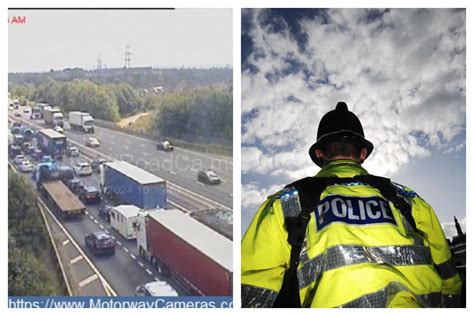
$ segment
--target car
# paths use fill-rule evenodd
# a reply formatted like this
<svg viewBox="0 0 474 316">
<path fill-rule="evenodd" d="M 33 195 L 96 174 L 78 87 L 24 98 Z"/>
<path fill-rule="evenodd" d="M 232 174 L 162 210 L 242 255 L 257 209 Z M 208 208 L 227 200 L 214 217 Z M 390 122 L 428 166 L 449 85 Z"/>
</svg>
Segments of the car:
<svg viewBox="0 0 474 316">
<path fill-rule="evenodd" d="M 75 157 L 79 156 L 79 151 L 77 147 L 73 146 L 69 146 L 67 149 L 67 152 L 66 152 L 68 156 Z"/>
<path fill-rule="evenodd" d="M 21 113 L 17 112 L 15 112 L 14 115 L 16 117 L 21 117 Z"/>
<path fill-rule="evenodd" d="M 102 204 L 99 208 L 99 216 L 100 216 L 105 220 L 110 223 L 110 214 L 113 207 L 110 205 Z"/>
<path fill-rule="evenodd" d="M 29 108 L 25 108 L 24 110 L 23 108 L 23 113 L 25 113 L 29 114 L 30 113 L 30 109 Z"/>
<path fill-rule="evenodd" d="M 172 145 L 168 140 L 164 140 L 156 145 L 156 146 L 158 150 L 169 151 L 173 151 L 174 147 Z"/>
<path fill-rule="evenodd" d="M 209 170 L 202 170 L 198 172 L 198 181 L 209 184 L 218 184 L 222 181 L 221 180 L 213 170 L 207 169 Z"/>
<path fill-rule="evenodd" d="M 14 121 L 12 125 L 14 127 L 21 127 L 21 122 L 17 121 Z"/>
<path fill-rule="evenodd" d="M 109 234 L 105 232 L 101 231 L 97 231 L 87 234 L 85 237 L 85 243 L 88 248 L 92 251 L 94 255 L 98 255 L 115 254 L 115 242 Z"/>
<path fill-rule="evenodd" d="M 100 143 L 98 139 L 94 137 L 89 137 L 86 141 L 86 146 L 91 147 L 99 147 L 100 145 Z"/>
<path fill-rule="evenodd" d="M 32 144 L 28 142 L 24 142 L 22 145 L 22 150 L 23 150 L 25 154 L 31 154 L 34 150 L 34 148 Z"/>
<path fill-rule="evenodd" d="M 55 126 L 53 129 L 57 132 L 63 134 L 64 134 L 64 129 L 60 126 Z"/>
<path fill-rule="evenodd" d="M 78 176 L 88 176 L 92 175 L 92 169 L 89 163 L 84 161 L 83 162 L 79 162 L 74 165 L 73 167 L 74 173 Z"/>
<path fill-rule="evenodd" d="M 41 161 L 43 154 L 43 152 L 39 149 L 34 149 L 30 154 L 31 159 L 35 160 L 36 161 Z"/>
<path fill-rule="evenodd" d="M 21 162 L 26 160 L 26 157 L 23 155 L 16 155 L 14 159 L 14 163 L 17 165 L 19 165 Z"/>
<path fill-rule="evenodd" d="M 78 194 L 83 189 L 84 185 L 79 179 L 75 178 L 73 179 L 71 179 L 66 182 L 66 185 L 73 193 Z"/>
<path fill-rule="evenodd" d="M 135 296 L 164 296 L 162 297 L 178 296 L 178 294 L 174 288 L 173 288 L 167 283 L 163 281 L 156 281 L 148 283 L 138 286 L 135 291 Z"/>
<path fill-rule="evenodd" d="M 18 168 L 21 172 L 25 173 L 32 172 L 35 168 L 34 166 L 29 160 L 25 159 L 18 164 Z"/>
<path fill-rule="evenodd" d="M 100 194 L 98 189 L 93 186 L 84 186 L 79 192 L 79 198 L 86 204 L 95 204 L 100 203 L 101 199 Z"/>
<path fill-rule="evenodd" d="M 91 163 L 92 170 L 98 173 L 100 172 L 100 165 L 102 165 L 104 163 L 108 162 L 108 160 L 104 158 L 96 158 L 98 159 L 94 159 Z"/>
<path fill-rule="evenodd" d="M 55 162 L 53 158 L 49 155 L 43 155 L 41 159 L 41 162 L 44 163 L 51 163 L 49 162 L 53 163 Z"/>
<path fill-rule="evenodd" d="M 17 145 L 13 144 L 11 144 L 8 149 L 9 151 L 9 157 L 12 158 L 16 157 L 17 155 L 21 155 L 21 147 Z"/>
</svg>

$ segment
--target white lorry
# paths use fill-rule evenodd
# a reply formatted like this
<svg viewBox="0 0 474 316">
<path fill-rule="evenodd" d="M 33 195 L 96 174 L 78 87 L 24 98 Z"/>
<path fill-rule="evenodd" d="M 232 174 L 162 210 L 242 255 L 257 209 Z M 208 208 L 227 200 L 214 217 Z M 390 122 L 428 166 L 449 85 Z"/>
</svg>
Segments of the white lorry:
<svg viewBox="0 0 474 316">
<path fill-rule="evenodd" d="M 75 111 L 70 111 L 68 117 L 69 115 L 69 121 L 71 129 L 76 130 L 81 130 L 86 133 L 94 133 L 94 119 L 89 113 L 85 112 Z"/>
</svg>

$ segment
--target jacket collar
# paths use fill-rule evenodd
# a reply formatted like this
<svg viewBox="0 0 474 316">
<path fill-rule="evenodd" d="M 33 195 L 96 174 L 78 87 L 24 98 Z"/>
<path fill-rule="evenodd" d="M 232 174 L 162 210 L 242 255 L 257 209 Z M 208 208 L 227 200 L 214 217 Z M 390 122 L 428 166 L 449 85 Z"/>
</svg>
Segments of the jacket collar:
<svg viewBox="0 0 474 316">
<path fill-rule="evenodd" d="M 358 162 L 351 160 L 336 160 L 331 162 L 325 166 L 320 170 L 316 176 L 317 177 L 352 177 L 358 175 L 368 175 L 368 173 Z"/>
</svg>

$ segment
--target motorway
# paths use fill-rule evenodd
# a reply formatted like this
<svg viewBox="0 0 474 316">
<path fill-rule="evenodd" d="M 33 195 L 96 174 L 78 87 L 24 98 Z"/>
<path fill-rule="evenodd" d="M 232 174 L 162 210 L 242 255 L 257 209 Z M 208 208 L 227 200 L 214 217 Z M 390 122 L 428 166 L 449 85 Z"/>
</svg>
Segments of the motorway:
<svg viewBox="0 0 474 316">
<path fill-rule="evenodd" d="M 87 213 L 83 218 L 71 219 L 59 219 L 63 225 L 103 276 L 119 296 L 128 296 L 133 295 L 137 286 L 150 282 L 156 281 L 160 279 L 154 268 L 145 261 L 140 258 L 135 240 L 126 240 L 113 229 L 98 213 L 98 205 L 87 205 Z M 116 251 L 114 255 L 110 256 L 96 256 L 85 246 L 84 237 L 87 233 L 100 230 L 108 232 L 116 242 Z M 95 172 L 92 176 L 80 177 L 80 179 L 84 184 L 98 188 L 99 184 L 99 178 Z M 59 165 L 65 165 L 72 166 L 75 162 L 87 160 L 81 157 L 65 157 Z M 163 279 L 174 287 L 180 295 L 186 295 L 186 292 L 175 282 L 171 280 Z M 31 174 L 24 174 L 24 177 L 35 187 Z"/>
<path fill-rule="evenodd" d="M 176 148 L 174 152 L 165 152 L 157 151 L 154 142 L 126 134 L 97 127 L 95 135 L 101 140 L 101 147 L 97 148 L 98 154 L 103 154 L 118 159 L 126 160 L 150 171 L 167 180 L 168 190 L 168 200 L 171 206 L 186 211 L 215 207 L 223 207 L 227 209 L 232 209 L 232 194 L 227 192 L 232 192 L 232 162 L 224 158 L 212 157 L 199 153 L 194 153 L 187 150 Z M 72 220 L 61 220 L 66 229 L 93 263 L 119 296 L 133 295 L 136 287 L 139 285 L 161 279 L 154 268 L 139 257 L 138 251 L 135 240 L 126 240 L 120 235 L 103 219 L 98 214 L 98 206 L 87 206 L 87 213 L 83 218 Z M 87 233 L 102 230 L 108 232 L 116 241 L 117 246 L 115 254 L 107 257 L 95 256 L 85 246 L 84 237 Z M 203 168 L 213 167 L 224 182 L 217 186 L 209 186 L 198 183 L 195 177 L 196 173 L 191 171 Z M 67 138 L 80 144 L 85 144 L 85 139 L 91 135 L 66 129 Z M 81 154 L 79 157 L 65 157 L 60 164 L 72 166 L 76 161 L 89 161 L 89 158 Z M 99 187 L 99 176 L 95 173 L 91 176 L 79 178 L 87 185 Z M 22 121 L 37 128 L 43 127 L 42 120 L 30 121 L 27 113 L 22 113 Z M 185 289 L 174 280 L 163 279 L 175 288 L 180 295 L 186 295 Z M 24 176 L 34 187 L 34 182 L 28 174 Z M 187 161 L 192 163 L 185 166 L 182 161 Z M 19 119 L 11 116 L 13 120 Z"/>
<path fill-rule="evenodd" d="M 156 149 L 156 142 L 122 132 L 95 126 L 95 134 L 86 134 L 80 131 L 71 130 L 67 121 L 65 127 L 65 133 L 68 139 L 83 145 L 88 137 L 96 137 L 101 141 L 101 146 L 93 149 L 114 159 L 127 161 L 156 175 L 166 180 L 182 195 L 187 195 L 194 197 L 193 205 L 186 205 L 190 210 L 221 207 L 232 210 L 233 204 L 233 181 L 233 166 L 232 159 L 192 151 L 177 147 L 171 152 L 167 152 Z M 218 185 L 208 185 L 197 181 L 197 172 L 203 169 L 213 169 L 223 181 Z M 47 128 L 42 120 L 29 120 L 29 114 L 21 112 L 23 121 L 31 124 L 37 128 Z M 180 197 L 175 195 L 175 199 L 179 201 Z"/>
</svg>

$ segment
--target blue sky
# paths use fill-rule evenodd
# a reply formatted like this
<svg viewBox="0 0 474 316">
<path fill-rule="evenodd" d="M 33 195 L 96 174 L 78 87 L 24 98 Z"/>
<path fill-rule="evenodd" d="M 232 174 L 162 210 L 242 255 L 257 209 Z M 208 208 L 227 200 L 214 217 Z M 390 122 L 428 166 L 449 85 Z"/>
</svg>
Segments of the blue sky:
<svg viewBox="0 0 474 316">
<path fill-rule="evenodd" d="M 466 201 L 465 187 L 466 177 L 466 119 L 465 82 L 466 60 L 465 10 L 428 9 L 332 9 L 328 10 L 286 9 L 271 10 L 244 9 L 242 16 L 242 234 L 246 230 L 256 210 L 266 197 L 296 179 L 316 174 L 319 168 L 314 165 L 307 154 L 308 147 L 315 141 L 319 119 L 339 101 L 345 101 L 351 110 L 358 115 L 364 126 L 366 137 L 374 143 L 375 150 L 363 166 L 371 173 L 386 176 L 413 189 L 433 206 L 448 235 L 454 234 L 453 214 L 465 225 Z"/>
</svg>

